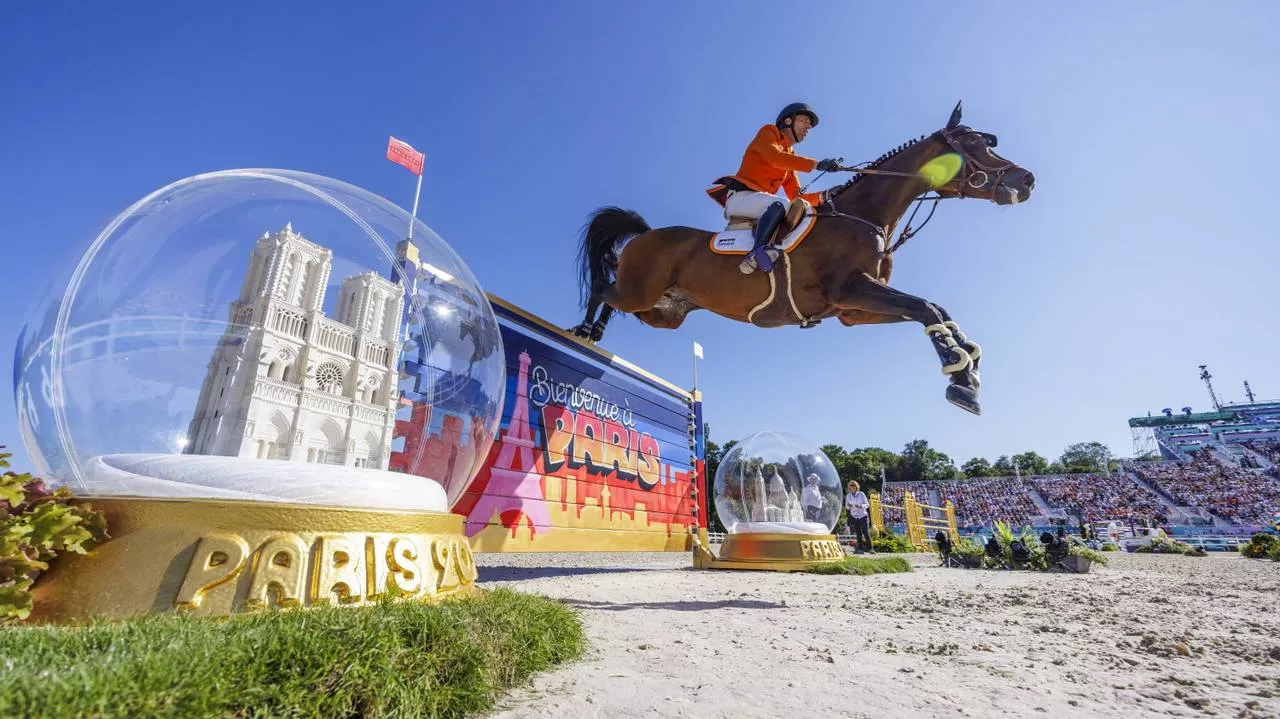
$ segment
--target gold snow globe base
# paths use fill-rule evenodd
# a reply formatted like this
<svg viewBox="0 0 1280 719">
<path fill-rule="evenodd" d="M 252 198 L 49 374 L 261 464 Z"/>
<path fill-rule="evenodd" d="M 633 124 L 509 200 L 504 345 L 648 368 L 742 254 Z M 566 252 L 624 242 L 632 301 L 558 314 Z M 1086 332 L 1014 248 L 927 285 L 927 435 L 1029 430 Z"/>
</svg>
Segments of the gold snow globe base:
<svg viewBox="0 0 1280 719">
<path fill-rule="evenodd" d="M 701 569 L 745 569 L 779 571 L 795 571 L 804 570 L 818 565 L 841 562 L 846 555 L 833 534 L 755 533 L 727 534 L 718 559 L 707 547 L 706 530 L 700 530 L 698 544 L 695 548 L 694 566 Z"/>
<path fill-rule="evenodd" d="M 111 538 L 87 555 L 62 555 L 34 586 L 35 602 L 31 622 L 66 622 L 92 617 L 120 618 L 180 610 L 203 616 L 219 616 L 277 607 L 367 604 L 388 595 L 406 599 L 431 600 L 475 592 L 476 567 L 459 515 L 442 512 L 373 510 L 249 501 L 84 497 L 83 501 L 104 513 Z"/>
</svg>

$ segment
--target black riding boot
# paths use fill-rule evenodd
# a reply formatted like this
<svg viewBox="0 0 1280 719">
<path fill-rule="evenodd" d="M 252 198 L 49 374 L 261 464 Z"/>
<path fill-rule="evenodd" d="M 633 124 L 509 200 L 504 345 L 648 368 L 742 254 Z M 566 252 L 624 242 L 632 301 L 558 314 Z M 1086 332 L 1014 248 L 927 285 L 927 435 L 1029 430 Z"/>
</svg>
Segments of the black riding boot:
<svg viewBox="0 0 1280 719">
<path fill-rule="evenodd" d="M 746 275 L 758 268 L 766 272 L 771 272 L 774 258 L 770 254 L 768 245 L 781 220 L 785 217 L 786 207 L 783 203 L 779 202 L 770 205 L 758 220 L 754 229 L 754 247 L 740 265 L 740 270 Z"/>
</svg>

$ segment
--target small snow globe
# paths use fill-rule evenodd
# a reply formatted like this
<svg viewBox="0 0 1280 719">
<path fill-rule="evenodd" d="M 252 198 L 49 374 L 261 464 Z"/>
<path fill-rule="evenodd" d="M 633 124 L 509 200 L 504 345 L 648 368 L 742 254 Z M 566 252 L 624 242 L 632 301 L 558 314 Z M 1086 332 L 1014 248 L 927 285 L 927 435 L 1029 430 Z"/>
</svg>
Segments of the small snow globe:
<svg viewBox="0 0 1280 719">
<path fill-rule="evenodd" d="M 719 518 L 730 534 L 776 533 L 818 535 L 828 535 L 838 519 L 842 496 L 839 476 L 831 462 L 819 448 L 794 434 L 763 430 L 738 442 L 722 459 L 714 480 L 714 499 Z"/>
<path fill-rule="evenodd" d="M 497 430 L 505 388 L 505 365 L 499 329 L 485 294 L 466 265 L 440 236 L 390 201 L 342 181 L 297 171 L 252 169 L 214 172 L 181 179 L 142 198 L 108 222 L 41 297 L 18 338 L 13 379 L 22 437 L 39 473 L 82 496 L 250 500 L 390 510 L 448 511 L 483 462 Z"/>
</svg>

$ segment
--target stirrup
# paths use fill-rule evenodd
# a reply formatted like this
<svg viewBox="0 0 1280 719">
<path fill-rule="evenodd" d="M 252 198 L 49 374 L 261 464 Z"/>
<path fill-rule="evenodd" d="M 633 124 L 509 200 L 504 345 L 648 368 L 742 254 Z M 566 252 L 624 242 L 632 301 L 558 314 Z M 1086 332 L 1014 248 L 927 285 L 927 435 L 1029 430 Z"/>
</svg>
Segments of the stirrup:
<svg viewBox="0 0 1280 719">
<path fill-rule="evenodd" d="M 740 271 L 744 274 L 750 274 L 760 268 L 757 258 L 757 253 L 762 253 L 767 256 L 770 265 L 766 272 L 772 271 L 774 265 L 782 254 L 775 247 L 767 246 L 762 249 L 749 252 L 739 265 Z"/>
</svg>

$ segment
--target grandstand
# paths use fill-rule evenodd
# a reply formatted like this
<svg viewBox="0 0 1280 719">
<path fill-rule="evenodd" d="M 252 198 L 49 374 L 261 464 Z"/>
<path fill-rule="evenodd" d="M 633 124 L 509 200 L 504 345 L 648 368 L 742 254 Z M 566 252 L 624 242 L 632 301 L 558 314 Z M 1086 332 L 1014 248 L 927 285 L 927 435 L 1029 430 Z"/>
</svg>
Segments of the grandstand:
<svg viewBox="0 0 1280 719">
<path fill-rule="evenodd" d="M 1247 469 L 1232 465 L 1209 453 L 1201 453 L 1191 462 L 1152 462 L 1127 464 L 1114 473 L 981 478 L 922 482 L 889 482 L 884 485 L 883 499 L 886 504 L 899 505 L 908 490 L 920 501 L 937 507 L 949 499 L 956 505 L 957 524 L 970 528 L 991 527 L 996 521 L 1043 526 L 1065 522 L 1071 525 L 1117 522 L 1127 526 L 1163 526 L 1241 534 L 1267 525 L 1280 504 L 1280 479 L 1276 470 Z M 899 511 L 886 510 L 885 522 L 892 524 L 904 522 Z"/>
<path fill-rule="evenodd" d="M 1133 435 L 1135 457 L 1157 455 L 1166 460 L 1188 462 L 1192 453 L 1207 449 L 1225 458 L 1246 463 L 1257 462 L 1260 468 L 1273 464 L 1266 454 L 1251 445 L 1256 444 L 1275 446 L 1280 442 L 1280 401 L 1259 402 L 1222 404 L 1213 412 L 1193 413 L 1189 407 L 1184 407 L 1182 413 L 1176 414 L 1166 407 L 1162 415 L 1131 418 L 1128 423 Z"/>
<path fill-rule="evenodd" d="M 1047 528 L 1055 524 L 1103 526 L 1119 525 L 1132 532 L 1139 527 L 1163 527 L 1175 534 L 1206 540 L 1245 536 L 1271 524 L 1280 507 L 1280 401 L 1256 402 L 1246 381 L 1247 403 L 1220 403 L 1206 367 L 1200 366 L 1213 403 L 1213 411 L 1196 413 L 1184 406 L 1179 414 L 1165 408 L 1160 415 L 1128 419 L 1134 441 L 1134 456 L 1143 459 L 1124 463 L 1116 472 L 1063 475 L 995 477 L 919 482 L 887 482 L 882 489 L 885 504 L 901 506 L 904 494 L 909 491 L 923 504 L 940 506 L 949 499 L 955 505 L 957 524 L 971 531 L 989 528 L 997 521 Z M 885 523 L 898 524 L 904 521 L 900 510 L 886 510 Z"/>
<path fill-rule="evenodd" d="M 907 490 L 923 503 L 940 507 L 948 499 L 955 505 L 958 524 L 970 528 L 991 527 L 995 521 L 1046 527 L 1058 523 L 1098 525 L 1114 522 L 1130 527 L 1163 526 L 1179 533 L 1245 534 L 1267 525 L 1280 506 L 1280 401 L 1216 405 L 1213 412 L 1196 413 L 1186 406 L 1180 415 L 1166 409 L 1161 416 L 1131 418 L 1128 425 L 1134 430 L 1136 456 L 1161 458 L 1157 461 L 1130 461 L 1112 473 L 1009 477 L 982 477 L 963 480 L 885 483 L 885 503 L 899 506 Z M 889 524 L 904 521 L 890 512 L 884 517 Z"/>
</svg>

